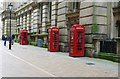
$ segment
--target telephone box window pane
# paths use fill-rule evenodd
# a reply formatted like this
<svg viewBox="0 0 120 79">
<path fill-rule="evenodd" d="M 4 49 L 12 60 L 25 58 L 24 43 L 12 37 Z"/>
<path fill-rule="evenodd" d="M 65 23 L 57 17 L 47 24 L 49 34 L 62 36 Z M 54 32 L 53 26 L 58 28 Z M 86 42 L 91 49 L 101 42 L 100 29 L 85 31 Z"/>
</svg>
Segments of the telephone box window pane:
<svg viewBox="0 0 120 79">
<path fill-rule="evenodd" d="M 26 33 L 24 33 L 24 42 L 26 39 Z"/>
<path fill-rule="evenodd" d="M 79 53 L 82 49 L 82 33 L 80 32 L 78 32 L 78 42 L 77 49 Z"/>
<path fill-rule="evenodd" d="M 54 50 L 55 49 L 57 45 L 57 39 L 58 33 L 54 32 L 53 35 L 54 35 L 53 39 L 54 37 L 53 45 Z"/>
<path fill-rule="evenodd" d="M 74 42 L 74 32 L 71 32 L 70 44 L 70 52 L 73 52 Z"/>
</svg>

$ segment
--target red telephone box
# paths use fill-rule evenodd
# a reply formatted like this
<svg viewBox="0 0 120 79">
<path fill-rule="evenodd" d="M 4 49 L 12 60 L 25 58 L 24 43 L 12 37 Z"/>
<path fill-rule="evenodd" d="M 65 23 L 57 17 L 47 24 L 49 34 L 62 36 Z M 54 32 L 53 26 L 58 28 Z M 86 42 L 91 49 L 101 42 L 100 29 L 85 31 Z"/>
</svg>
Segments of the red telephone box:
<svg viewBox="0 0 120 79">
<path fill-rule="evenodd" d="M 20 33 L 20 44 L 23 45 L 28 45 L 28 31 L 26 30 L 21 30 Z"/>
<path fill-rule="evenodd" d="M 59 50 L 59 28 L 55 27 L 57 26 L 51 26 L 53 27 L 49 28 L 48 33 L 49 31 L 48 42 L 48 51 L 53 52 L 58 52 Z"/>
<path fill-rule="evenodd" d="M 85 27 L 78 24 L 74 24 L 76 25 L 71 26 L 70 31 L 70 40 L 69 45 L 70 43 L 69 48 L 69 56 L 84 56 L 84 49 L 85 35 Z"/>
</svg>

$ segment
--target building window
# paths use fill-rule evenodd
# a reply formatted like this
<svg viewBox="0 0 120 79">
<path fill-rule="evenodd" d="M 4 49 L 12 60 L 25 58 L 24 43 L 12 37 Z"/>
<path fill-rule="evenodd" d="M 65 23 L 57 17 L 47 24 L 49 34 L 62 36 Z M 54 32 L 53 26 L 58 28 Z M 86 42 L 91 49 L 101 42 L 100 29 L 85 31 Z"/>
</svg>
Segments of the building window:
<svg viewBox="0 0 120 79">
<path fill-rule="evenodd" d="M 68 11 L 73 12 L 75 12 L 79 10 L 80 8 L 80 2 L 69 2 L 68 5 Z"/>
</svg>

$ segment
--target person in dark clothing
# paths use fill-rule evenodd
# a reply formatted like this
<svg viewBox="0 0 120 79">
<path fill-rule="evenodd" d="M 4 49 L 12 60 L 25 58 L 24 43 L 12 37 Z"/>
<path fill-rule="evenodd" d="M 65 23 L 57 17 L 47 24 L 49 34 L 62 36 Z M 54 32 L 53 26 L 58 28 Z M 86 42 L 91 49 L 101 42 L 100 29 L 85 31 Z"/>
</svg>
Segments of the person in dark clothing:
<svg viewBox="0 0 120 79">
<path fill-rule="evenodd" d="M 15 35 L 12 35 L 12 42 L 11 42 L 13 46 L 14 43 Z"/>
<path fill-rule="evenodd" d="M 4 34 L 3 36 L 2 34 L 2 40 L 6 39 L 5 38 Z"/>
<path fill-rule="evenodd" d="M 4 39 L 4 46 L 6 46 L 7 36 L 5 36 Z"/>
</svg>

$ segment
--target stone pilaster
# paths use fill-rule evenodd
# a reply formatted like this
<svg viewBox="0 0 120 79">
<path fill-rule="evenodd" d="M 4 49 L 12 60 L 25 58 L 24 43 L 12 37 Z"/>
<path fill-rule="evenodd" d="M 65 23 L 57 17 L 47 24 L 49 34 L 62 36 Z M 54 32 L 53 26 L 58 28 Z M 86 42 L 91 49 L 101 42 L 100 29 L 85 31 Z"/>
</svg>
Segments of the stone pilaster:
<svg viewBox="0 0 120 79">
<path fill-rule="evenodd" d="M 20 29 L 23 29 L 23 18 L 21 14 L 20 19 Z"/>
<path fill-rule="evenodd" d="M 51 19 L 52 17 L 51 22 L 51 26 L 57 26 L 57 6 L 58 8 L 57 3 L 58 2 L 54 1 L 52 3 L 52 12 L 51 17 L 52 15 Z"/>
<path fill-rule="evenodd" d="M 30 31 L 30 13 L 27 13 L 27 29 L 29 33 Z"/>
<path fill-rule="evenodd" d="M 43 17 L 42 22 L 42 33 L 46 33 L 46 28 L 47 16 L 47 4 L 44 4 L 42 7 L 42 19 Z"/>
<path fill-rule="evenodd" d="M 120 37 L 115 37 L 115 38 L 117 42 L 117 51 L 116 51 L 119 56 L 120 54 Z"/>
<path fill-rule="evenodd" d="M 31 11 L 31 32 L 33 32 L 33 19 L 34 15 L 33 11 Z"/>
<path fill-rule="evenodd" d="M 39 19 L 39 9 L 37 8 L 33 10 L 33 15 L 34 13 L 33 18 L 33 31 L 37 33 L 38 33 L 38 29 Z"/>
</svg>

